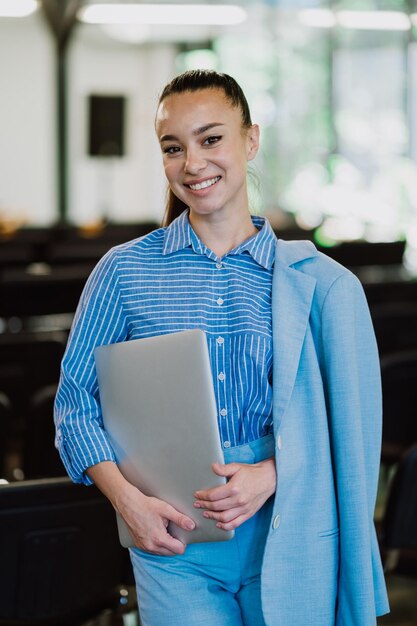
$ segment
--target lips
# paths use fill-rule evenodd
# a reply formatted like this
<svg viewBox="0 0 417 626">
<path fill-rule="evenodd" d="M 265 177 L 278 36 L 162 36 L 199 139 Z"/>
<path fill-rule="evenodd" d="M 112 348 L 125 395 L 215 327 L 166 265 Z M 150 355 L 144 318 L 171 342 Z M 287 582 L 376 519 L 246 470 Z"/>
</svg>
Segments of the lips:
<svg viewBox="0 0 417 626">
<path fill-rule="evenodd" d="M 218 182 L 222 176 L 218 176 L 213 178 L 205 180 L 201 182 L 192 184 L 187 184 L 186 186 L 190 188 L 190 189 L 194 191 L 198 191 L 212 186 Z"/>
</svg>

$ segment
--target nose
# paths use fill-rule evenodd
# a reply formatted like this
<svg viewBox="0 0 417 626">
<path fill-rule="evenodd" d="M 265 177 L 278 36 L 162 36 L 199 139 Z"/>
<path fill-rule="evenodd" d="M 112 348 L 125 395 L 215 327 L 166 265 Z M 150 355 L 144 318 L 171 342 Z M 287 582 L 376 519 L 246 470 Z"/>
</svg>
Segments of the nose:
<svg viewBox="0 0 417 626">
<path fill-rule="evenodd" d="M 184 166 L 185 173 L 189 174 L 194 175 L 200 172 L 206 167 L 206 160 L 201 152 L 197 149 L 188 149 L 186 154 L 186 158 Z"/>
</svg>

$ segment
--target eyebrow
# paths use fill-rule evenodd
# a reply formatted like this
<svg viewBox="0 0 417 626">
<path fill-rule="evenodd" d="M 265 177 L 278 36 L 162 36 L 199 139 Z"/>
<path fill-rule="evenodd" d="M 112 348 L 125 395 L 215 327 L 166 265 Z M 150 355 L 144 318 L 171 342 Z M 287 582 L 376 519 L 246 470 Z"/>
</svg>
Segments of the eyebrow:
<svg viewBox="0 0 417 626">
<path fill-rule="evenodd" d="M 193 136 L 198 136 L 211 129 L 215 127 L 222 126 L 225 124 L 214 122 L 202 126 L 192 131 Z M 176 141 L 179 139 L 174 135 L 170 135 L 166 134 L 168 135 L 163 135 L 160 139 L 160 143 L 167 141 Z"/>
</svg>

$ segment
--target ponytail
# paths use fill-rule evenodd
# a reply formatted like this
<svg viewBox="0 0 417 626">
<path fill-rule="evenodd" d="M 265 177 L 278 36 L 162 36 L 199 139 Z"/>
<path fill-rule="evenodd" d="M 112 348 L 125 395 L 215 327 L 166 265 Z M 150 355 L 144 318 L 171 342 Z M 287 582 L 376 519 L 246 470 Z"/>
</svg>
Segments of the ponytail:
<svg viewBox="0 0 417 626">
<path fill-rule="evenodd" d="M 162 226 L 165 227 L 169 226 L 182 212 L 188 208 L 186 204 L 175 195 L 168 186 L 167 197 L 165 210 L 162 222 Z"/>
</svg>

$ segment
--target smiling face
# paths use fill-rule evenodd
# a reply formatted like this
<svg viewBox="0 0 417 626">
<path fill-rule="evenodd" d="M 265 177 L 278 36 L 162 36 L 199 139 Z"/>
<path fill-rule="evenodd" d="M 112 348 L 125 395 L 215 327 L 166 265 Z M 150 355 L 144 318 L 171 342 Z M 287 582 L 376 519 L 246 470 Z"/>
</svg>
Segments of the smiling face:
<svg viewBox="0 0 417 626">
<path fill-rule="evenodd" d="M 247 162 L 255 157 L 259 143 L 259 130 L 257 126 L 243 127 L 241 110 L 228 100 L 222 89 L 203 89 L 196 91 L 187 91 L 166 97 L 159 106 L 156 118 L 156 131 L 162 150 L 165 173 L 173 193 L 190 207 L 190 214 L 198 216 L 227 215 L 248 211 L 248 203 L 246 181 Z"/>
</svg>

